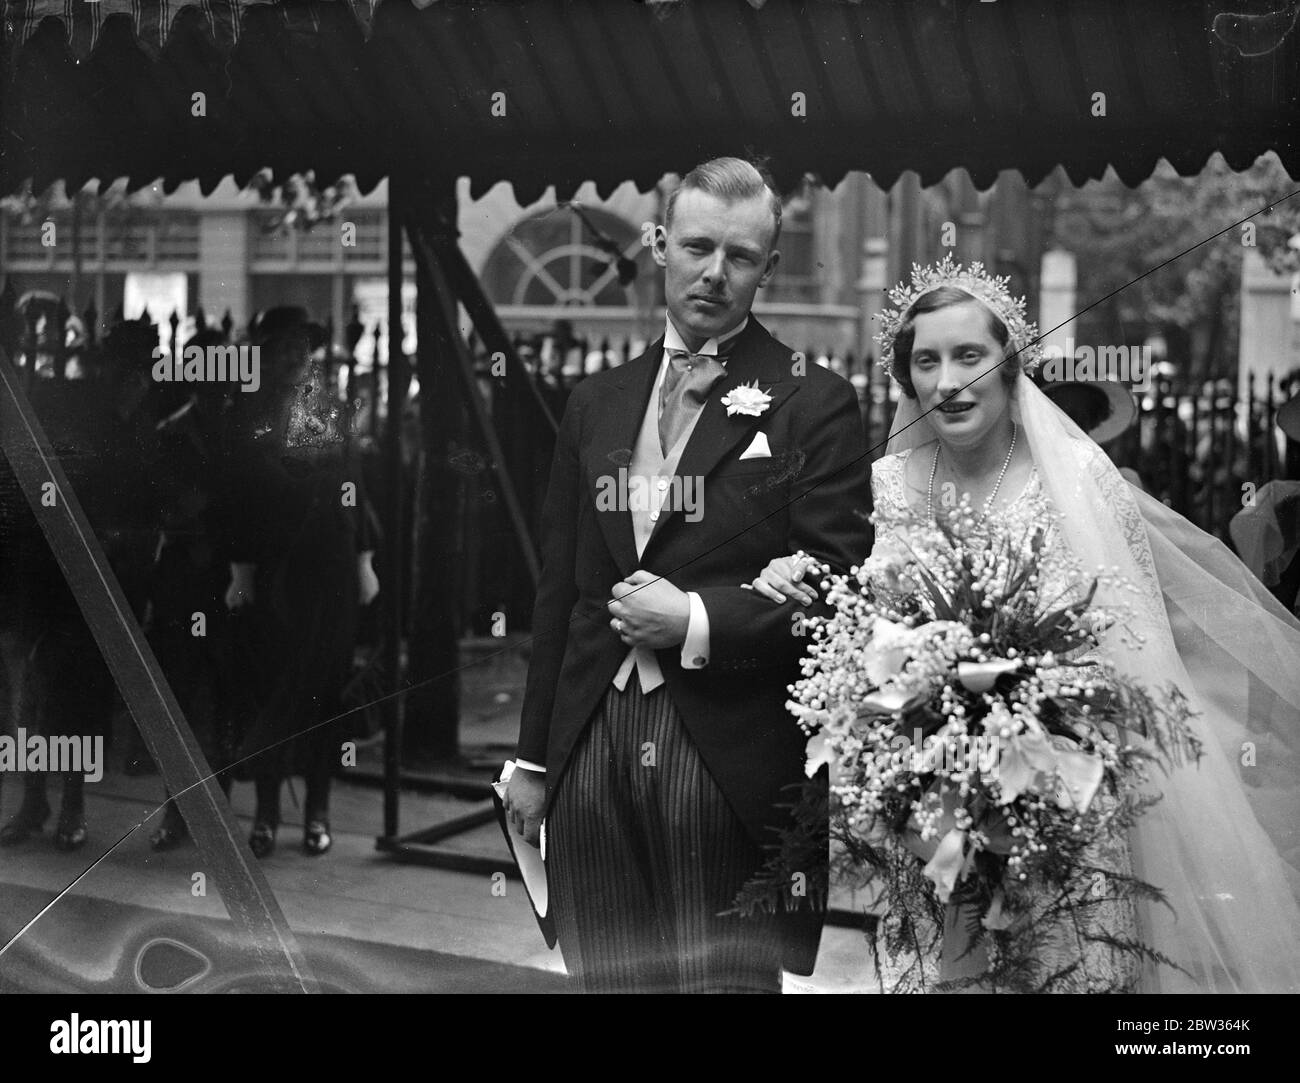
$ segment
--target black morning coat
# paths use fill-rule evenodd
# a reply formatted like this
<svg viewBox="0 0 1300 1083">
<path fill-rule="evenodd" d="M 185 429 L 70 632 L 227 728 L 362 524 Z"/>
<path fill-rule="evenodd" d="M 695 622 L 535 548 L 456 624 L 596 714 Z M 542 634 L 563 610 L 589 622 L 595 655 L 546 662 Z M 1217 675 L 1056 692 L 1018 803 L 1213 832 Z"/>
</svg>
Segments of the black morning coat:
<svg viewBox="0 0 1300 1083">
<path fill-rule="evenodd" d="M 841 572 L 862 561 L 871 549 L 869 464 L 857 395 L 847 380 L 797 355 L 774 338 L 752 317 L 732 345 L 725 376 L 711 392 L 679 461 L 679 478 L 702 478 L 702 516 L 665 508 L 639 561 L 627 510 L 601 510 L 596 498 L 629 462 L 662 359 L 662 338 L 628 364 L 584 378 L 572 392 L 561 424 L 542 521 L 543 569 L 533 613 L 534 640 L 523 705 L 518 755 L 547 767 L 548 803 L 576 744 L 629 650 L 611 628 L 607 607 L 613 585 L 640 569 L 664 577 L 681 590 L 698 592 L 709 615 L 709 664 L 697 671 L 681 667 L 679 646 L 656 651 L 669 693 L 713 777 L 754 839 L 764 845 L 777 839 L 771 828 L 788 826 L 794 791 L 784 788 L 803 780 L 805 738 L 785 705 L 810 637 L 802 619 L 823 608 L 775 603 L 740 585 L 754 579 L 771 559 L 803 550 Z M 786 923 L 786 970 L 811 973 L 822 922 L 805 909 Z M 772 400 L 762 415 L 729 414 L 720 400 L 735 387 L 755 382 Z M 760 431 L 766 435 L 771 457 L 739 459 Z"/>
</svg>

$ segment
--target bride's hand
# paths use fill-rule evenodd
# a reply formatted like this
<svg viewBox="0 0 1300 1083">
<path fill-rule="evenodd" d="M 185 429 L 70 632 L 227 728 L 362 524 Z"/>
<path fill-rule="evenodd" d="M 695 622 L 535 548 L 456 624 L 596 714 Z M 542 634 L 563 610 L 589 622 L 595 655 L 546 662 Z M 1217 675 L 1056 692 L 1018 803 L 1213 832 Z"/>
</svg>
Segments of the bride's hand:
<svg viewBox="0 0 1300 1083">
<path fill-rule="evenodd" d="M 818 568 L 816 561 L 801 552 L 791 556 L 772 559 L 752 584 L 744 584 L 745 589 L 750 589 L 779 604 L 789 599 L 808 607 L 817 597 L 817 589 L 810 584 L 803 582 L 806 575 Z"/>
</svg>

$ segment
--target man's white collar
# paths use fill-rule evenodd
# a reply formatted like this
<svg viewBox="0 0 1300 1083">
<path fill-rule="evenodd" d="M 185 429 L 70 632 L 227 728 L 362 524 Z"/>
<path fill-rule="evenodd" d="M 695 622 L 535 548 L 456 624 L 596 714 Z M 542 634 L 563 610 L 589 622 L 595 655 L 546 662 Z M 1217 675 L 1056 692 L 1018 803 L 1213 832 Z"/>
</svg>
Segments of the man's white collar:
<svg viewBox="0 0 1300 1083">
<path fill-rule="evenodd" d="M 741 333 L 748 324 L 749 316 L 747 315 L 738 326 L 723 335 L 708 339 L 698 350 L 692 351 L 686 346 L 681 336 L 670 317 L 665 317 L 666 322 L 664 350 L 685 350 L 690 353 L 715 355 L 719 352 L 722 345 L 731 341 Z"/>
</svg>

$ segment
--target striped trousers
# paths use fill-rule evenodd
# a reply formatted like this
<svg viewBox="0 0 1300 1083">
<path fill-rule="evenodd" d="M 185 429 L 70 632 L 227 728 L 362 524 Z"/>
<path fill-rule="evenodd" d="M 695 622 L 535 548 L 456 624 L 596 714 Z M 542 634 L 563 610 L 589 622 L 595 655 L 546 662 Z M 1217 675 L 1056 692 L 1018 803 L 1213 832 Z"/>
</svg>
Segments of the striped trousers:
<svg viewBox="0 0 1300 1083">
<path fill-rule="evenodd" d="M 764 858 L 717 786 L 685 728 L 665 685 L 644 696 L 634 678 L 623 693 L 612 687 L 579 742 L 558 787 L 547 822 L 547 860 L 558 939 L 571 979 L 584 992 L 780 992 L 781 941 L 775 916 L 721 916 Z"/>
</svg>

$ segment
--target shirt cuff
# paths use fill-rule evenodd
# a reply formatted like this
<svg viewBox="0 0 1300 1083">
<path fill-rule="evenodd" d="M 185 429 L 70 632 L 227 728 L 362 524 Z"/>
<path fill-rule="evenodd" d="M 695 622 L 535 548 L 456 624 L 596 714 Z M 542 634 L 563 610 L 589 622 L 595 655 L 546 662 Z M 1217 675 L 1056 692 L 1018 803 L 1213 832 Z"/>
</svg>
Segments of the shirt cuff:
<svg viewBox="0 0 1300 1083">
<path fill-rule="evenodd" d="M 687 631 L 681 650 L 681 664 L 684 669 L 701 669 L 708 665 L 709 657 L 709 648 L 710 632 L 708 612 L 697 592 L 687 592 L 690 608 Z"/>
<path fill-rule="evenodd" d="M 536 772 L 545 773 L 547 768 L 516 756 L 515 761 L 516 767 Z"/>
</svg>

